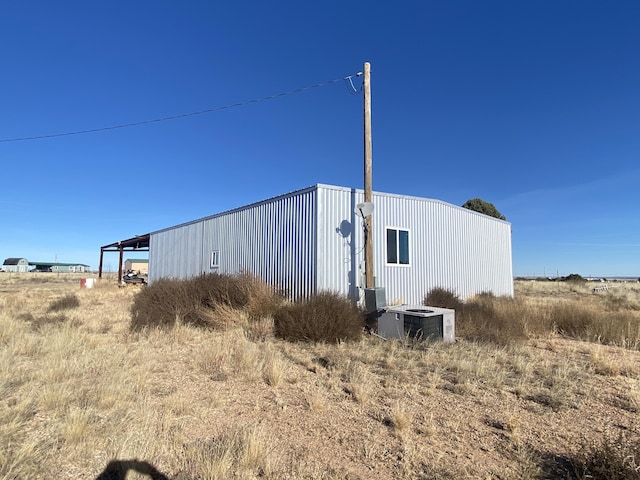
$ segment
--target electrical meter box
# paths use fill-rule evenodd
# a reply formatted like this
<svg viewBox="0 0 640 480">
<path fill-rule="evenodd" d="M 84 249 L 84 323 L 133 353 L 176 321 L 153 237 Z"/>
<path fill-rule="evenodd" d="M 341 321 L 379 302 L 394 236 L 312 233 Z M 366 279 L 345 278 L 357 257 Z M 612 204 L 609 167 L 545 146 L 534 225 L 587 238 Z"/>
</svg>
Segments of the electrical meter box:
<svg viewBox="0 0 640 480">
<path fill-rule="evenodd" d="M 385 289 L 382 287 L 376 287 L 374 288 L 367 288 L 364 290 L 365 296 L 365 307 L 366 313 L 372 313 L 377 312 L 387 306 L 386 302 L 386 298 Z"/>
</svg>

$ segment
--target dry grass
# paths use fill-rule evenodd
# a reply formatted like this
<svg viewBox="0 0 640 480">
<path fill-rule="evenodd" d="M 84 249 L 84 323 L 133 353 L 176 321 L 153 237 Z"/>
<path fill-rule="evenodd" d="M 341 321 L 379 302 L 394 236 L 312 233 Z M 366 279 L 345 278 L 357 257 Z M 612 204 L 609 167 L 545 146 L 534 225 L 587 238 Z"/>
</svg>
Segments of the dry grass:
<svg viewBox="0 0 640 480">
<path fill-rule="evenodd" d="M 134 331 L 157 327 L 167 328 L 179 324 L 188 324 L 202 327 L 218 329 L 228 327 L 230 322 L 236 321 L 237 310 L 242 310 L 249 320 L 259 321 L 264 317 L 272 316 L 282 305 L 282 296 L 251 275 L 245 274 L 236 276 L 219 274 L 210 274 L 196 277 L 188 280 L 162 279 L 143 289 L 136 296 L 131 309 L 132 318 L 131 327 Z"/>
<path fill-rule="evenodd" d="M 229 305 L 215 313 L 220 329 L 204 329 L 180 322 L 160 328 L 130 331 L 130 309 L 141 289 L 120 289 L 110 282 L 99 282 L 95 289 L 80 290 L 78 277 L 0 276 L 0 457 L 0 479 L 47 479 L 164 478 L 186 480 L 205 478 L 325 479 L 466 478 L 636 478 L 640 424 L 637 419 L 640 399 L 640 353 L 629 334 L 609 340 L 597 336 L 597 324 L 571 338 L 546 317 L 547 330 L 536 330 L 532 314 L 523 321 L 525 337 L 513 342 L 460 339 L 454 344 L 432 343 L 425 347 L 405 348 L 398 343 L 367 336 L 348 343 L 292 343 L 273 337 L 273 322 Z M 497 301 L 490 304 L 507 319 L 526 308 L 543 309 L 576 301 L 584 308 L 618 314 L 633 324 L 640 299 L 634 285 L 617 288 L 613 299 L 579 286 L 535 285 L 517 282 L 517 309 Z M 48 313 L 51 304 L 72 295 L 79 305 Z"/>
<path fill-rule="evenodd" d="M 556 334 L 587 341 L 614 345 L 636 350 L 640 348 L 640 286 L 636 283 L 618 283 L 605 292 L 595 295 L 590 283 L 531 281 L 516 282 L 517 290 L 515 298 L 494 296 L 490 294 L 481 294 L 466 301 L 461 300 L 453 293 L 436 287 L 425 296 L 425 304 L 456 309 L 456 335 L 474 341 L 487 341 L 504 345 L 509 345 Z"/>
<path fill-rule="evenodd" d="M 364 314 L 347 298 L 331 292 L 321 292 L 308 299 L 282 306 L 274 312 L 275 335 L 286 340 L 295 341 L 326 342 L 333 343 L 356 340 L 360 338 L 364 327 Z"/>
</svg>

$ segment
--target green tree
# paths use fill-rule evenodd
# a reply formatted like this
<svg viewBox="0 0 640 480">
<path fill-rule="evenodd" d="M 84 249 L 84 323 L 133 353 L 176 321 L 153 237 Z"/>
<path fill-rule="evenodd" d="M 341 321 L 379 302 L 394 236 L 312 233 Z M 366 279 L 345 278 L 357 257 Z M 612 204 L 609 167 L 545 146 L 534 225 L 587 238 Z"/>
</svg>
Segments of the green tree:
<svg viewBox="0 0 640 480">
<path fill-rule="evenodd" d="M 469 200 L 462 205 L 462 207 L 471 210 L 490 216 L 503 220 L 506 220 L 506 217 L 498 211 L 494 205 L 479 198 L 475 198 Z"/>
</svg>

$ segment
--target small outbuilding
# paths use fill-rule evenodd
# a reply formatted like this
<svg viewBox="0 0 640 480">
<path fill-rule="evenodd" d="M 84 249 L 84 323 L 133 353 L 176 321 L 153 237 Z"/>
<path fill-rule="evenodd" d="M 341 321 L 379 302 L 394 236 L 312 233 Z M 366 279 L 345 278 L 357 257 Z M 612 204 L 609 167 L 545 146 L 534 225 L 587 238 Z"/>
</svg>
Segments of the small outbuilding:
<svg viewBox="0 0 640 480">
<path fill-rule="evenodd" d="M 27 259 L 23 258 L 8 258 L 4 260 L 2 267 L 2 271 L 9 272 L 25 272 L 29 271 L 29 263 Z"/>
<path fill-rule="evenodd" d="M 364 235 L 363 220 L 356 207 L 364 201 L 364 192 L 358 189 L 319 184 L 239 208 L 150 233 L 148 237 L 150 283 L 163 278 L 186 278 L 213 272 L 233 274 L 243 272 L 255 274 L 267 283 L 283 289 L 292 298 L 306 297 L 320 291 L 330 290 L 360 301 L 364 291 Z M 371 239 L 374 251 L 373 265 L 376 286 L 385 287 L 387 302 L 421 304 L 427 292 L 436 287 L 448 289 L 464 299 L 482 292 L 491 292 L 497 295 L 513 295 L 511 223 L 438 200 L 411 196 L 374 192 Z"/>
<path fill-rule="evenodd" d="M 124 267 L 125 271 L 132 271 L 144 275 L 148 274 L 148 270 L 149 260 L 147 259 L 126 259 Z"/>
</svg>

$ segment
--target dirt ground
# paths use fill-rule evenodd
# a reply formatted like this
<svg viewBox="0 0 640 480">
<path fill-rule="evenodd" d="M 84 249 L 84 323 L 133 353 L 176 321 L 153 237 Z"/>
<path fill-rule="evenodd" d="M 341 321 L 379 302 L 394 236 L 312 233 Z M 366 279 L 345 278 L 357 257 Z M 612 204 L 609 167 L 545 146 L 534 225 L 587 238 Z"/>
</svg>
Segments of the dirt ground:
<svg viewBox="0 0 640 480">
<path fill-rule="evenodd" d="M 620 446 L 640 440 L 640 355 L 638 351 L 551 335 L 508 346 L 474 343 L 460 339 L 454 344 L 433 343 L 424 348 L 410 348 L 369 335 L 356 343 L 334 345 L 289 343 L 241 326 L 221 332 L 205 331 L 182 325 L 170 331 L 129 332 L 129 310 L 138 287 L 119 288 L 105 280 L 94 289 L 80 289 L 77 277 L 0 278 L 0 430 L 0 479 L 29 478 L 92 479 L 169 478 L 179 480 L 202 478 L 382 479 L 481 478 L 490 479 L 581 478 L 576 459 L 604 443 Z M 51 313 L 51 304 L 65 295 L 78 297 L 79 306 Z M 519 295 L 541 295 L 519 287 Z"/>
</svg>

